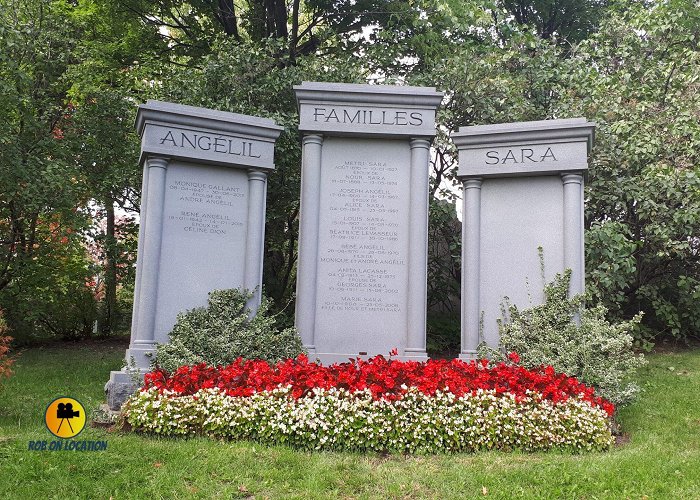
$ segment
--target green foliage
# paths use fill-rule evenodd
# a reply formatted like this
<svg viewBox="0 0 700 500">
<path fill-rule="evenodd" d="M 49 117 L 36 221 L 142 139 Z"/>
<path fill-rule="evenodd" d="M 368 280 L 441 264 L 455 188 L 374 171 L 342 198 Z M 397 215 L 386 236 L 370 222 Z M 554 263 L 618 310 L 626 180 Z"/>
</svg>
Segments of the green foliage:
<svg viewBox="0 0 700 500">
<path fill-rule="evenodd" d="M 295 357 L 303 352 L 301 340 L 294 328 L 289 328 L 279 331 L 276 327 L 276 318 L 269 314 L 270 302 L 264 298 L 255 316 L 250 317 L 250 310 L 246 306 L 247 301 L 252 297 L 252 293 L 234 289 L 210 291 L 207 307 L 198 308 L 179 314 L 175 325 L 170 333 L 170 343 L 158 345 L 154 364 L 170 372 L 174 371 L 178 366 L 204 363 L 213 366 L 230 364 L 240 357 L 247 359 L 262 359 L 272 362 Z"/>
<path fill-rule="evenodd" d="M 343 57 L 327 60 L 311 57 L 298 57 L 292 65 L 288 57 L 280 54 L 282 47 L 279 41 L 268 40 L 263 43 L 237 43 L 229 38 L 222 38 L 216 41 L 213 52 L 202 60 L 202 69 L 183 72 L 175 67 L 165 80 L 159 98 L 175 102 L 270 118 L 285 128 L 275 146 L 275 170 L 268 177 L 263 281 L 266 291 L 281 308 L 293 299 L 296 267 L 296 245 L 298 234 L 301 150 L 298 129 L 298 113 L 293 87 L 303 81 L 326 81 L 359 82 L 363 74 L 351 58 Z"/>
<path fill-rule="evenodd" d="M 0 383 L 5 378 L 12 375 L 11 367 L 14 361 L 9 355 L 10 345 L 13 339 L 6 335 L 8 330 L 7 326 L 5 322 L 2 310 L 0 310 Z"/>
<path fill-rule="evenodd" d="M 92 334 L 94 322 L 97 318 L 97 305 L 95 299 L 95 291 L 91 284 L 96 270 L 88 257 L 80 235 L 70 232 L 63 236 L 65 228 L 59 226 L 39 227 L 39 236 L 50 241 L 35 251 L 35 259 L 23 265 L 22 270 L 0 295 L 0 305 L 6 312 L 6 317 L 16 339 L 21 343 L 52 337 L 67 339 L 85 338 Z"/>
<path fill-rule="evenodd" d="M 504 18 L 512 15 L 516 23 L 533 27 L 541 39 L 552 39 L 562 43 L 574 43 L 585 39 L 588 35 L 596 30 L 606 8 L 608 2 L 597 0 L 499 0 L 496 4 L 505 9 Z"/>
<path fill-rule="evenodd" d="M 457 217 L 454 204 L 447 201 L 433 198 L 429 206 L 428 262 L 428 311 L 441 311 L 449 315 L 458 316 L 460 299 L 461 224 Z"/>
<path fill-rule="evenodd" d="M 65 131 L 64 140 L 77 167 L 91 199 L 86 209 L 90 211 L 91 226 L 86 237 L 91 243 L 92 257 L 98 265 L 101 287 L 104 291 L 100 306 L 99 330 L 103 333 L 110 333 L 117 327 L 121 315 L 118 307 L 117 292 L 119 286 L 133 281 L 135 268 L 131 265 L 135 257 L 138 228 L 129 217 L 116 217 L 116 207 L 131 212 L 138 210 L 141 170 L 137 161 L 139 140 L 133 126 L 135 118 L 135 107 L 131 101 L 113 90 L 101 90 L 82 97 L 62 120 Z"/>
<path fill-rule="evenodd" d="M 700 71 L 700 6 L 694 1 L 680 0 L 656 5 L 651 10 L 639 4 L 606 19 L 600 31 L 577 47 L 564 70 L 567 89 L 557 106 L 559 116 L 585 116 L 596 122 L 596 138 L 587 187 L 586 219 L 589 227 L 586 250 L 588 277 L 593 293 L 601 299 L 615 317 L 631 318 L 640 310 L 645 312 L 644 339 L 660 334 L 680 339 L 697 336 L 700 330 L 700 241 L 697 237 L 700 232 L 700 134 L 698 78 Z"/>
<path fill-rule="evenodd" d="M 568 269 L 563 275 L 557 275 L 552 282 L 545 284 L 543 304 L 522 310 L 514 305 L 504 305 L 504 319 L 499 321 L 499 330 L 502 349 L 505 353 L 516 352 L 520 357 L 520 363 L 528 368 L 551 364 L 557 372 L 566 373 L 595 388 L 600 395 L 617 405 L 629 404 L 640 389 L 633 380 L 637 369 L 645 363 L 643 356 L 634 353 L 632 331 L 641 319 L 641 314 L 627 322 L 611 323 L 605 318 L 606 310 L 602 305 L 584 307 L 584 295 L 567 298 L 571 273 Z M 493 356 L 500 360 L 505 360 L 506 354 L 482 347 L 481 354 Z"/>
<path fill-rule="evenodd" d="M 459 312 L 458 310 L 457 314 L 433 313 L 429 313 L 427 320 L 427 351 L 431 357 L 454 356 L 459 353 L 461 342 L 461 334 Z"/>
<path fill-rule="evenodd" d="M 428 9 L 432 15 L 439 14 L 438 8 L 442 2 L 429 1 L 409 2 L 402 0 L 295 0 L 291 2 L 280 0 L 248 0 L 244 2 L 200 0 L 121 0 L 113 15 L 127 12 L 142 22 L 151 39 L 156 39 L 168 49 L 157 52 L 157 56 L 181 64 L 190 64 L 216 51 L 216 39 L 226 37 L 234 44 L 259 44 L 273 39 L 279 46 L 278 55 L 293 63 L 298 57 L 346 54 L 366 49 L 365 34 L 382 29 L 413 32 L 403 26 L 413 27 L 412 21 L 419 19 Z M 428 23 L 423 23 L 422 35 L 427 32 Z"/>
<path fill-rule="evenodd" d="M 619 313 L 627 298 L 624 292 L 628 282 L 634 278 L 636 264 L 635 266 L 634 253 L 637 246 L 627 228 L 624 224 L 618 221 L 607 221 L 603 223 L 594 222 L 586 232 L 587 284 L 595 302 L 603 302 L 611 308 L 615 307 L 614 313 Z"/>
<path fill-rule="evenodd" d="M 69 108 L 66 99 L 70 85 L 64 77 L 69 67 L 76 62 L 75 53 L 80 31 L 73 23 L 65 21 L 66 5 L 62 2 L 33 1 L 15 2 L 0 0 L 0 115 L 4 118 L 0 134 L 0 263 L 0 305 L 7 310 L 7 320 L 18 339 L 25 340 L 31 336 L 58 335 L 72 337 L 90 333 L 94 316 L 94 299 L 86 284 L 92 274 L 80 233 L 89 224 L 85 212 L 78 210 L 87 200 L 88 195 L 76 165 L 70 161 L 70 152 L 61 123 Z"/>
</svg>

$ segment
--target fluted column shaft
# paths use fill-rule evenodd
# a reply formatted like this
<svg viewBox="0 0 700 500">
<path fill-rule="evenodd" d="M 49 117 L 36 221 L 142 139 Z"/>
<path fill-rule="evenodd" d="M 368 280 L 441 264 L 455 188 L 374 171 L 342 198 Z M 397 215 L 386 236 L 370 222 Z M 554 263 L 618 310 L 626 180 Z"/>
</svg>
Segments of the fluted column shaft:
<svg viewBox="0 0 700 500">
<path fill-rule="evenodd" d="M 577 173 L 572 174 L 563 174 L 562 179 L 564 194 L 564 267 L 572 271 L 569 289 L 570 297 L 584 292 L 584 268 L 583 215 L 582 211 L 583 203 L 583 176 Z"/>
<path fill-rule="evenodd" d="M 473 178 L 464 180 L 463 187 L 462 263 L 461 304 L 461 346 L 460 359 L 474 359 L 479 344 L 480 330 L 480 258 L 481 236 L 481 192 L 482 180 Z"/>
<path fill-rule="evenodd" d="M 143 183 L 146 190 L 143 195 L 148 204 L 146 211 L 142 216 L 139 246 L 141 265 L 139 272 L 137 295 L 135 302 L 136 313 L 135 326 L 131 333 L 131 344 L 126 356 L 134 358 L 137 368 L 146 370 L 149 366 L 150 360 L 147 355 L 153 351 L 155 347 L 154 335 L 157 303 L 157 295 L 162 235 L 166 180 L 166 172 L 169 160 L 163 157 L 151 156 L 146 161 L 145 173 L 147 177 Z"/>
<path fill-rule="evenodd" d="M 318 248 L 320 201 L 321 167 L 323 136 L 315 134 L 310 134 L 303 137 L 301 195 L 299 241 L 299 260 L 297 266 L 297 294 L 295 322 L 305 348 L 312 359 L 315 354 L 315 331 Z"/>
<path fill-rule="evenodd" d="M 428 231 L 429 157 L 430 141 L 424 138 L 415 138 L 410 141 L 411 154 L 410 177 L 409 238 L 408 251 L 408 284 L 407 339 L 405 351 L 405 357 L 426 358 L 426 319 L 427 297 L 427 243 Z"/>
<path fill-rule="evenodd" d="M 261 301 L 261 287 L 263 267 L 264 234 L 265 228 L 266 187 L 267 173 L 256 170 L 248 170 L 248 213 L 246 243 L 246 253 L 244 287 L 254 294 L 247 304 L 252 316 L 256 313 Z"/>
</svg>

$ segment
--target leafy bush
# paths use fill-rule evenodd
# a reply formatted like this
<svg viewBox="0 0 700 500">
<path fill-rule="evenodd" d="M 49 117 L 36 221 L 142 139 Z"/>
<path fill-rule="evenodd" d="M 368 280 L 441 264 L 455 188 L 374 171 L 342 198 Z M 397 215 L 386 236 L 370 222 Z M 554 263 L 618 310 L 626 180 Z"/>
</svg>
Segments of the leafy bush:
<svg viewBox="0 0 700 500">
<path fill-rule="evenodd" d="M 14 360 L 9 357 L 10 342 L 12 341 L 12 337 L 6 336 L 7 330 L 8 330 L 1 310 L 0 311 L 0 381 L 4 377 L 9 377 L 12 373 L 10 368 L 14 361 Z"/>
<path fill-rule="evenodd" d="M 255 317 L 250 317 L 250 310 L 245 305 L 253 293 L 234 289 L 212 291 L 209 295 L 207 307 L 197 308 L 178 315 L 177 321 L 170 334 L 170 343 L 158 345 L 154 364 L 168 371 L 175 371 L 179 366 L 203 363 L 212 366 L 229 364 L 240 357 L 247 359 L 262 359 L 272 362 L 295 357 L 303 351 L 301 340 L 294 327 L 279 331 L 276 327 L 275 317 L 268 314 L 270 302 L 264 297 Z"/>
<path fill-rule="evenodd" d="M 700 62 L 697 28 L 700 23 L 700 3 L 690 0 L 655 2 L 651 8 L 644 2 L 626 2 L 630 8 L 616 10 L 603 20 L 600 31 L 579 44 L 565 59 L 565 66 L 559 71 L 566 89 L 555 104 L 552 116 L 564 117 L 585 116 L 596 123 L 596 138 L 586 185 L 586 220 L 592 224 L 587 234 L 586 259 L 589 281 L 599 289 L 598 298 L 609 310 L 609 318 L 630 319 L 639 311 L 645 311 L 643 326 L 633 332 L 643 346 L 661 336 L 687 342 L 700 334 L 700 269 L 698 262 L 700 223 L 700 124 L 697 113 L 700 106 L 697 78 Z"/>
<path fill-rule="evenodd" d="M 445 356 L 454 357 L 460 352 L 461 339 L 460 317 L 444 313 L 429 313 L 427 320 L 427 351 L 431 357 L 441 357 Z"/>
<path fill-rule="evenodd" d="M 459 360 L 430 360 L 423 363 L 388 360 L 380 356 L 364 361 L 326 366 L 309 362 L 305 355 L 272 365 L 264 361 L 238 361 L 226 367 L 184 366 L 171 375 L 158 370 L 146 375 L 144 389 L 132 397 L 125 407 L 126 421 L 137 430 L 164 435 L 206 435 L 218 438 L 251 439 L 273 444 L 286 444 L 305 449 L 332 449 L 430 453 L 439 452 L 461 452 L 493 449 L 530 451 L 556 449 L 575 451 L 607 449 L 613 442 L 608 417 L 615 411 L 610 403 L 595 396 L 593 389 L 548 367 L 527 370 L 521 366 L 501 363 L 489 368 L 486 362 L 466 362 Z"/>
<path fill-rule="evenodd" d="M 0 306 L 5 312 L 5 318 L 16 342 L 22 344 L 48 338 L 57 338 L 73 340 L 92 336 L 94 322 L 97 318 L 97 304 L 95 298 L 95 291 L 90 283 L 94 278 L 94 268 L 77 231 L 71 231 L 66 237 L 57 229 L 52 232 L 53 224 L 42 228 L 42 236 L 48 239 L 58 239 L 50 249 L 46 244 L 30 259 L 23 263 L 21 270 L 7 286 L 0 291 Z"/>
<path fill-rule="evenodd" d="M 536 367 L 542 365 L 552 365 L 555 370 L 577 378 L 585 383 L 594 387 L 600 395 L 618 405 L 629 403 L 640 390 L 632 380 L 637 368 L 645 363 L 644 357 L 633 352 L 633 337 L 630 332 L 640 323 L 641 313 L 629 321 L 610 323 L 606 318 L 606 308 L 600 305 L 584 308 L 584 295 L 567 298 L 571 273 L 568 269 L 563 275 L 557 275 L 551 283 L 547 283 L 544 290 L 545 300 L 543 304 L 527 309 L 521 310 L 512 304 L 504 306 L 504 320 L 499 321 L 500 340 L 503 352 L 490 349 L 482 347 L 480 354 L 492 356 L 497 360 L 505 359 L 504 352 L 517 352 L 520 356 L 520 363 L 526 367 Z"/>
</svg>

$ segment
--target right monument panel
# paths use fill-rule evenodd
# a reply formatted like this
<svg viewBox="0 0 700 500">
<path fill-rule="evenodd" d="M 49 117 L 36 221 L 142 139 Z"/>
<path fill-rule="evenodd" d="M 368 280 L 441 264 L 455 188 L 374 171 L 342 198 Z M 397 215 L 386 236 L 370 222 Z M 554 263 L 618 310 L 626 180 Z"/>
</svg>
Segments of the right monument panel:
<svg viewBox="0 0 700 500">
<path fill-rule="evenodd" d="M 542 302 L 543 278 L 548 281 L 568 268 L 572 270 L 570 295 L 584 291 L 583 210 L 583 184 L 594 133 L 594 125 L 582 118 L 464 127 L 452 136 L 459 153 L 459 177 L 463 187 L 461 359 L 473 359 L 480 341 L 496 348 L 499 343 L 497 320 L 502 317 L 502 306 L 507 302 L 525 308 Z"/>
</svg>

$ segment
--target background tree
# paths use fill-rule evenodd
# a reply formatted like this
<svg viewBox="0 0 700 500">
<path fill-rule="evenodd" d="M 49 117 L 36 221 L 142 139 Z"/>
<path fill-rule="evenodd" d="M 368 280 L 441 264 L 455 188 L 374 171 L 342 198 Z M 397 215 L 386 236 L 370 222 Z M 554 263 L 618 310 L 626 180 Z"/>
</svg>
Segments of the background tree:
<svg viewBox="0 0 700 500">
<path fill-rule="evenodd" d="M 558 43 L 571 44 L 582 41 L 597 30 L 599 24 L 611 2 L 607 0 L 498 0 L 496 4 L 502 8 L 502 12 L 494 11 L 494 20 L 500 25 L 506 17 L 512 16 L 516 23 L 531 27 L 539 37 L 545 40 L 552 40 Z"/>
<path fill-rule="evenodd" d="M 568 71 L 569 85 L 559 111 L 572 116 L 585 116 L 597 122 L 597 136 L 588 184 L 586 209 L 588 278 L 596 296 L 619 316 L 628 318 L 640 311 L 645 311 L 644 330 L 638 333 L 648 340 L 660 333 L 680 340 L 699 335 L 700 327 L 700 161 L 700 5 L 691 1 L 676 1 L 656 5 L 651 9 L 640 6 L 612 16 L 604 22 L 600 33 L 583 42 L 576 50 Z"/>
<path fill-rule="evenodd" d="M 360 36 L 365 28 L 376 25 L 385 25 L 395 14 L 405 10 L 406 3 L 401 0 L 295 0 L 288 2 L 281 0 L 248 0 L 238 3 L 231 0 L 196 0 L 187 2 L 180 0 L 125 0 L 119 3 L 119 9 L 133 14 L 160 36 L 171 50 L 162 54 L 171 62 L 181 64 L 185 61 L 196 64 L 199 58 L 221 48 L 216 41 L 222 35 L 231 39 L 234 45 L 248 42 L 259 43 L 267 39 L 273 39 L 279 42 L 278 55 L 286 54 L 279 60 L 292 65 L 298 56 L 318 55 L 325 52 L 352 51 L 363 42 Z"/>
<path fill-rule="evenodd" d="M 89 195 L 82 210 L 88 213 L 91 223 L 86 235 L 91 249 L 98 253 L 92 257 L 98 269 L 100 313 L 98 331 L 107 335 L 116 329 L 121 315 L 117 298 L 118 287 L 133 285 L 133 265 L 137 227 L 135 221 L 140 202 L 141 174 L 137 160 L 139 139 L 134 129 L 135 104 L 148 96 L 154 82 L 162 71 L 159 54 L 169 49 L 166 42 L 142 24 L 141 20 L 112 2 L 85 0 L 72 5 L 65 17 L 80 31 L 80 39 L 75 48 L 75 62 L 65 69 L 64 79 L 71 84 L 68 94 L 70 110 L 62 122 L 66 143 L 70 151 L 70 161 L 74 162 Z"/>
<path fill-rule="evenodd" d="M 136 236 L 137 231 L 132 219 L 117 216 L 117 208 L 122 213 L 137 212 L 141 173 L 137 163 L 139 141 L 134 129 L 135 109 L 133 103 L 114 91 L 96 91 L 85 98 L 83 102 L 75 107 L 66 123 L 65 139 L 70 145 L 71 155 L 91 196 L 90 204 L 84 208 L 91 211 L 93 237 L 99 249 L 98 262 L 102 264 L 104 296 L 101 302 L 99 331 L 104 334 L 111 333 L 117 327 L 120 315 L 117 299 L 117 283 L 133 281 L 132 250 L 128 245 Z M 121 221 L 121 229 L 116 225 Z"/>
<path fill-rule="evenodd" d="M 61 79 L 72 60 L 79 32 L 62 18 L 67 6 L 46 2 L 12 2 L 3 0 L 0 6 L 0 114 L 4 121 L 0 136 L 0 300 L 16 338 L 37 328 L 67 334 L 82 330 L 91 322 L 90 313 L 90 300 L 86 300 L 85 280 L 90 276 L 89 263 L 81 249 L 80 230 L 88 222 L 77 208 L 86 195 L 77 169 L 65 163 L 66 151 L 63 130 L 58 126 L 67 109 L 65 100 L 69 84 Z"/>
</svg>

